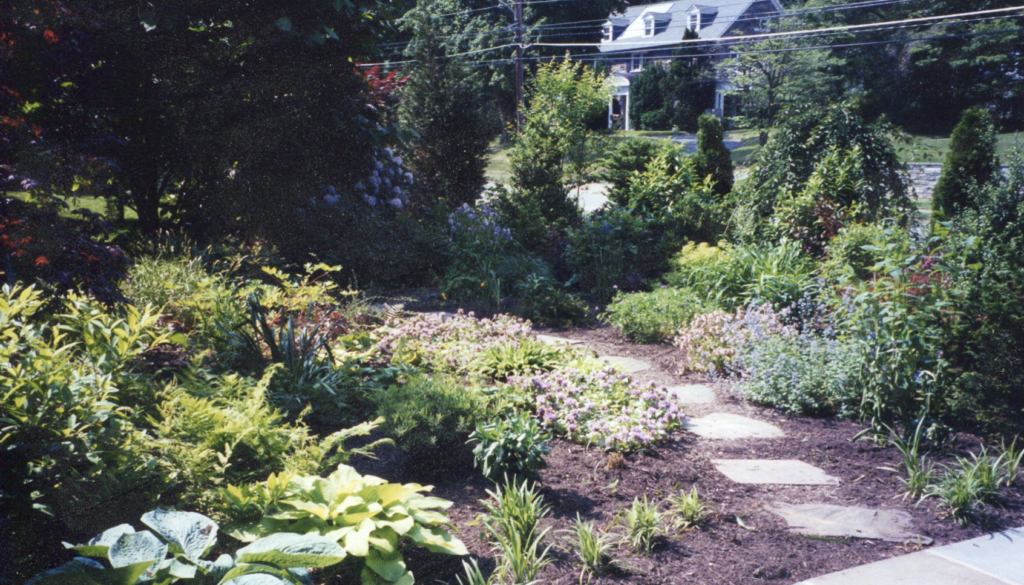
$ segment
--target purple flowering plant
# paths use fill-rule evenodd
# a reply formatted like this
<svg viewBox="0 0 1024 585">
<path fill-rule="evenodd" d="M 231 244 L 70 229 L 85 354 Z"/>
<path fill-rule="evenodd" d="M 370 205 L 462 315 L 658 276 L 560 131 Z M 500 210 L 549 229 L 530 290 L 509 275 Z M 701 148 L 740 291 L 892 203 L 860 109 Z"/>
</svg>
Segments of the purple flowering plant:
<svg viewBox="0 0 1024 585">
<path fill-rule="evenodd" d="M 531 332 L 530 322 L 506 315 L 498 315 L 491 319 L 478 319 L 473 312 L 465 313 L 461 310 L 450 316 L 428 315 L 421 314 L 408 318 L 393 318 L 378 330 L 378 348 L 383 356 L 392 362 L 406 363 L 429 370 L 465 374 L 474 358 L 487 348 L 521 339 Z"/>
<path fill-rule="evenodd" d="M 679 427 L 684 416 L 673 396 L 667 390 L 653 382 L 643 384 L 609 366 L 592 372 L 571 367 L 533 376 L 513 377 L 509 379 L 508 391 L 525 406 L 532 409 L 543 425 L 558 434 L 578 443 L 597 445 L 609 451 L 628 452 L 648 447 L 667 436 L 669 432 Z"/>
<path fill-rule="evenodd" d="M 448 222 L 449 248 L 449 264 L 443 279 L 443 289 L 446 296 L 466 300 L 483 300 L 496 309 L 500 304 L 502 283 L 498 274 L 500 265 L 517 247 L 509 229 L 501 225 L 498 214 L 488 204 L 482 203 L 476 207 L 464 204 L 449 215 Z"/>
</svg>

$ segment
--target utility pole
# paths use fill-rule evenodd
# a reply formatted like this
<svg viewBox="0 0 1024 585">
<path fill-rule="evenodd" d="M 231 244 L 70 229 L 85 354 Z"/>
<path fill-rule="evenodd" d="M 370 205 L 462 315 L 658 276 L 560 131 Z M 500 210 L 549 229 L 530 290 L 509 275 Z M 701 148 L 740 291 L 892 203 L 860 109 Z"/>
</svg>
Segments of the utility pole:
<svg viewBox="0 0 1024 585">
<path fill-rule="evenodd" d="M 517 132 L 521 132 L 524 119 L 523 113 L 524 105 L 524 82 L 523 59 L 523 42 L 522 31 L 523 23 L 522 0 L 514 0 L 514 4 L 516 56 L 515 60 L 516 94 L 516 122 Z"/>
</svg>

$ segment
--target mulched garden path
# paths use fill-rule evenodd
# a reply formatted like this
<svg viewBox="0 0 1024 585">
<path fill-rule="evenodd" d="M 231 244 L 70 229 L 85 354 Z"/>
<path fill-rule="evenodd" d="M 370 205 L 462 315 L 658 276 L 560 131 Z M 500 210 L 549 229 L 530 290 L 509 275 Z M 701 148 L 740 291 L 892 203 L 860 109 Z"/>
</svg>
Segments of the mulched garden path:
<svg viewBox="0 0 1024 585">
<path fill-rule="evenodd" d="M 816 503 L 904 510 L 912 515 L 914 532 L 934 539 L 934 547 L 975 537 L 991 531 L 1024 525 L 1024 489 L 1004 489 L 1001 504 L 987 508 L 982 524 L 961 527 L 940 515 L 931 499 L 920 504 L 900 498 L 895 474 L 878 468 L 898 466 L 899 457 L 894 448 L 881 448 L 869 441 L 851 441 L 862 428 L 858 423 L 825 418 L 795 417 L 747 403 L 724 385 L 715 385 L 717 403 L 686 406 L 690 417 L 713 413 L 733 413 L 774 424 L 783 430 L 786 438 L 729 440 L 704 439 L 680 430 L 650 453 L 629 454 L 618 468 L 609 468 L 609 457 L 599 449 L 589 449 L 561 440 L 553 441 L 547 469 L 540 473 L 542 492 L 554 509 L 543 525 L 550 527 L 556 559 L 541 575 L 545 583 L 573 585 L 580 580 L 567 532 L 577 514 L 606 530 L 622 533 L 615 523 L 616 513 L 640 495 L 660 501 L 678 490 L 695 486 L 714 512 L 702 527 L 663 538 L 650 557 L 633 555 L 626 546 L 615 548 L 614 556 L 629 569 L 590 581 L 596 584 L 725 584 L 790 583 L 918 550 L 919 546 L 860 539 L 818 538 L 791 534 L 784 520 L 764 509 L 777 503 Z M 472 469 L 441 469 L 442 462 L 417 462 L 437 469 L 434 494 L 455 502 L 449 513 L 469 549 L 486 571 L 494 567 L 493 555 L 477 521 L 491 485 Z M 653 380 L 663 385 L 714 384 L 708 376 L 679 373 L 680 351 L 668 345 L 643 345 L 629 342 L 608 326 L 595 328 L 536 332 L 584 341 L 600 355 L 630 356 L 653 364 L 651 369 L 633 375 L 641 381 Z M 740 485 L 730 481 L 713 467 L 711 459 L 796 459 L 818 467 L 841 480 L 837 486 Z M 402 481 L 427 482 L 396 449 L 379 450 L 380 460 L 352 462 L 360 471 Z M 461 558 L 414 554 L 408 556 L 409 565 L 420 583 L 455 582 L 454 575 L 461 572 Z M 959 434 L 957 446 L 961 453 L 978 450 L 979 438 Z"/>
</svg>

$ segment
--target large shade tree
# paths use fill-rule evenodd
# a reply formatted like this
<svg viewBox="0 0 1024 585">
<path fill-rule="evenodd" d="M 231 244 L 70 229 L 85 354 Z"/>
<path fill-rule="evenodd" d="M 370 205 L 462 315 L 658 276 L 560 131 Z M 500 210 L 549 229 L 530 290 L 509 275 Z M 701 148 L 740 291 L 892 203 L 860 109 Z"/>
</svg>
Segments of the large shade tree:
<svg viewBox="0 0 1024 585">
<path fill-rule="evenodd" d="M 194 224 L 220 225 L 235 220 L 268 232 L 295 224 L 297 204 L 328 186 L 354 184 L 372 162 L 367 146 L 388 130 L 367 106 L 366 83 L 354 69 L 356 62 L 374 56 L 376 41 L 388 25 L 387 3 L 379 0 L 264 1 L 256 10 L 250 2 L 158 1 L 146 5 L 118 0 L 72 0 L 59 4 L 31 0 L 17 5 L 12 32 L 5 34 L 7 94 L 6 118 L 21 118 L 33 136 L 19 142 L 12 174 L 40 193 L 66 193 L 81 185 L 99 195 L 120 198 L 136 209 L 143 229 L 157 229 L 163 216 L 171 213 Z"/>
</svg>

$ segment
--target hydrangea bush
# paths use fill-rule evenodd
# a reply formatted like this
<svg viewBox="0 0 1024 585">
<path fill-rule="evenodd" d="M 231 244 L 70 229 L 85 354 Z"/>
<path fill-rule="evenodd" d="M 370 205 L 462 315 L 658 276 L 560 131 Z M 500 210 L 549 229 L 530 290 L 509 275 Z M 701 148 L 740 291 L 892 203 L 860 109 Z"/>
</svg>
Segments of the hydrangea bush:
<svg viewBox="0 0 1024 585">
<path fill-rule="evenodd" d="M 455 315 L 445 317 L 421 314 L 407 318 L 391 319 L 379 331 L 378 348 L 384 356 L 394 362 L 407 363 L 438 371 L 466 373 L 469 365 L 477 355 L 488 348 L 520 339 L 531 333 L 530 322 L 506 315 L 499 315 L 491 319 L 478 319 L 473 312 L 465 313 L 461 309 Z"/>
<path fill-rule="evenodd" d="M 676 402 L 664 387 L 659 387 L 653 382 L 643 385 L 609 366 L 593 371 L 571 368 L 530 377 L 513 377 L 509 379 L 509 390 L 528 408 L 532 408 L 544 426 L 575 442 L 598 445 L 607 450 L 625 452 L 645 448 L 666 437 L 669 432 L 679 427 L 684 416 Z"/>
</svg>

